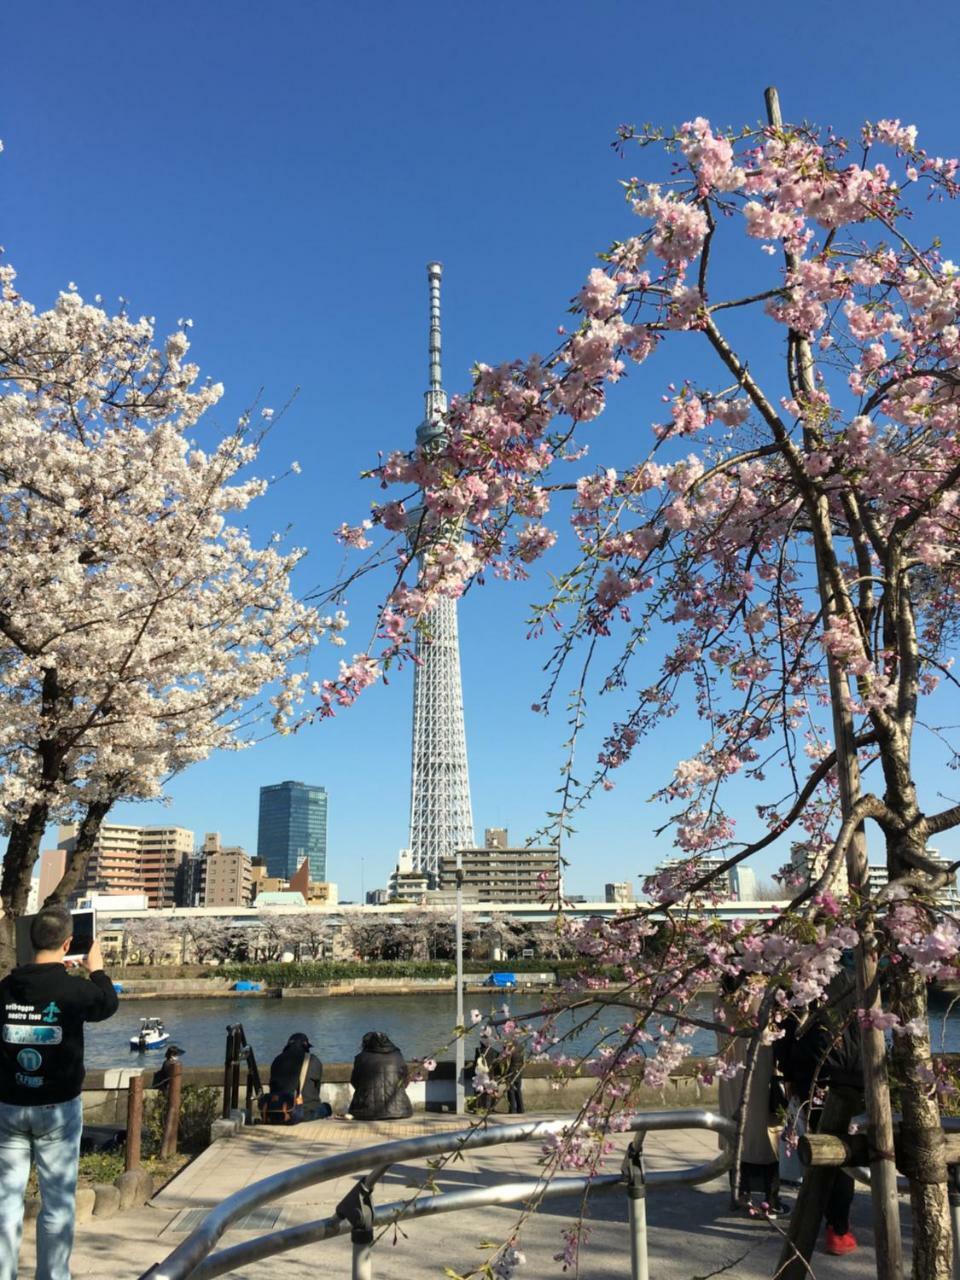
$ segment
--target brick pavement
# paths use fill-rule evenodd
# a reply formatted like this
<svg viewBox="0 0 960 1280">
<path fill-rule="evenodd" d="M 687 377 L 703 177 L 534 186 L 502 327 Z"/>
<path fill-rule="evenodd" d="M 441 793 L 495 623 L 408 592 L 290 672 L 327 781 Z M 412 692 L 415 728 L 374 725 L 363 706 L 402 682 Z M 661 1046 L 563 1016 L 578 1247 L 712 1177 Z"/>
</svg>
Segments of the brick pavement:
<svg viewBox="0 0 960 1280">
<path fill-rule="evenodd" d="M 175 1247 L 206 1209 L 237 1189 L 285 1168 L 340 1151 L 461 1125 L 450 1117 L 426 1117 L 406 1123 L 365 1124 L 327 1120 L 286 1129 L 254 1127 L 236 1138 L 215 1143 L 155 1197 L 151 1205 L 108 1220 L 94 1220 L 79 1227 L 72 1270 L 76 1280 L 88 1277 L 132 1280 Z M 780 1238 L 769 1224 L 729 1214 L 725 1178 L 697 1187 L 650 1192 L 648 1207 L 651 1280 L 693 1280 L 723 1271 L 724 1280 L 760 1280 L 773 1274 Z M 464 1274 L 487 1256 L 481 1242 L 505 1240 L 517 1226 L 518 1208 L 489 1207 L 407 1222 L 399 1232 L 387 1231 L 374 1252 L 374 1276 L 379 1280 L 440 1280 L 448 1266 Z M 597 1280 L 630 1275 L 626 1200 L 620 1191 L 592 1198 L 586 1207 L 591 1239 L 583 1254 L 581 1280 Z M 436 1177 L 441 1189 L 502 1183 L 537 1176 L 538 1143 L 529 1142 L 469 1151 Z M 342 1236 L 228 1273 L 237 1280 L 315 1280 L 319 1269 L 325 1280 L 347 1280 L 351 1271 L 349 1237 Z M 228 1246 L 266 1231 L 328 1216 L 355 1180 L 351 1176 L 293 1193 L 227 1233 L 220 1244 Z M 563 1198 L 547 1203 L 523 1225 L 521 1242 L 528 1261 L 516 1280 L 564 1276 L 553 1256 L 562 1247 L 561 1230 L 580 1210 L 579 1199 Z M 646 1143 L 648 1169 L 674 1168 L 711 1159 L 716 1152 L 716 1137 L 701 1130 L 650 1133 Z M 854 1227 L 864 1248 L 843 1260 L 816 1254 L 813 1271 L 818 1280 L 864 1280 L 873 1272 L 868 1197 L 860 1191 L 854 1203 Z M 376 1188 L 375 1201 L 380 1204 L 408 1197 L 424 1176 L 424 1164 L 395 1166 Z M 32 1249 L 27 1241 L 19 1276 L 32 1276 Z M 610 1171 L 619 1168 L 619 1157 L 611 1157 Z"/>
</svg>

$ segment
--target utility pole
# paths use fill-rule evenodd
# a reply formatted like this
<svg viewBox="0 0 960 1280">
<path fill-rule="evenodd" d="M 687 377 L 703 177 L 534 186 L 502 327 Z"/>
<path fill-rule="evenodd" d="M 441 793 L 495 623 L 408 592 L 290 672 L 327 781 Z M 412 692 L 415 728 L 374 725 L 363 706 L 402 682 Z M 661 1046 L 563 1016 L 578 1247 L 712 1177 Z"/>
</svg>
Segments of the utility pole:
<svg viewBox="0 0 960 1280">
<path fill-rule="evenodd" d="M 463 881 L 462 850 L 458 848 L 456 852 L 456 902 L 455 925 L 456 968 L 456 1025 L 460 1028 L 464 1028 L 463 970 Z M 465 1111 L 465 1089 L 464 1082 L 465 1060 L 465 1032 L 461 1031 L 457 1037 L 455 1049 L 455 1070 L 456 1074 L 455 1089 L 456 1113 L 461 1116 Z"/>
</svg>

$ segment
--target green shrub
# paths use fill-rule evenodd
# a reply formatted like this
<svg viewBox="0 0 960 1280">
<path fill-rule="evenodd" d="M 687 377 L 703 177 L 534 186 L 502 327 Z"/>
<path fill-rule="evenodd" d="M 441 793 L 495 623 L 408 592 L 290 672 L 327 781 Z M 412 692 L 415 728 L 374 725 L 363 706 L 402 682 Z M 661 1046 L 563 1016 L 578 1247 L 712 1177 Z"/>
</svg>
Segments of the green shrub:
<svg viewBox="0 0 960 1280">
<path fill-rule="evenodd" d="M 452 962 L 432 961 L 390 961 L 368 962 L 346 961 L 320 961 L 300 963 L 267 962 L 223 965 L 219 971 L 220 975 L 233 980 L 259 980 L 271 985 L 289 987 L 323 985 L 339 980 L 359 978 L 377 978 L 416 979 L 449 978 L 455 975 L 455 966 Z"/>
<path fill-rule="evenodd" d="M 79 1161 L 78 1182 L 85 1185 L 96 1183 L 113 1183 L 124 1171 L 124 1154 L 122 1150 L 110 1152 L 95 1152 L 81 1155 Z"/>
<path fill-rule="evenodd" d="M 178 1130 L 178 1150 L 188 1154 L 196 1154 L 208 1147 L 211 1123 L 221 1115 L 222 1096 L 221 1091 L 214 1087 L 187 1084 L 182 1087 L 180 1116 Z M 145 1157 L 156 1155 L 161 1149 L 166 1114 L 167 1102 L 166 1091 L 160 1091 L 150 1100 L 144 1110 L 142 1137 L 142 1152 Z"/>
</svg>

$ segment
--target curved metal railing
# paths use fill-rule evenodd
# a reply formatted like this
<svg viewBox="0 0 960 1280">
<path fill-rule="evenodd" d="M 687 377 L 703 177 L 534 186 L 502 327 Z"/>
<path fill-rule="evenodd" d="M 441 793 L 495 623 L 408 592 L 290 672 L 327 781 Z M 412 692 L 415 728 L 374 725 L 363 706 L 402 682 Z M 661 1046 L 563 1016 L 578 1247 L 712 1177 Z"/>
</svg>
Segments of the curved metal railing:
<svg viewBox="0 0 960 1280">
<path fill-rule="evenodd" d="M 533 1121 L 445 1132 L 404 1139 L 328 1156 L 287 1169 L 246 1187 L 226 1198 L 162 1261 L 143 1274 L 139 1280 L 210 1280 L 231 1270 L 298 1247 L 350 1232 L 354 1241 L 354 1276 L 369 1276 L 374 1229 L 402 1220 L 490 1205 L 535 1203 L 574 1192 L 604 1192 L 632 1185 L 628 1163 L 640 1172 L 638 1185 L 652 1189 L 697 1184 L 711 1180 L 729 1168 L 731 1156 L 722 1151 L 711 1161 L 679 1171 L 642 1171 L 642 1137 L 649 1131 L 707 1129 L 735 1139 L 736 1122 L 703 1109 L 636 1113 L 622 1130 L 640 1135 L 633 1143 L 622 1173 L 579 1178 L 534 1179 L 490 1188 L 480 1187 L 399 1201 L 373 1208 L 372 1187 L 392 1165 L 449 1152 L 472 1151 L 491 1146 L 537 1140 L 560 1134 L 570 1127 L 571 1120 Z M 336 1215 L 266 1234 L 214 1253 L 216 1243 L 232 1224 L 256 1208 L 304 1188 L 356 1173 L 365 1174 L 338 1207 Z M 634 1228 L 635 1204 L 643 1198 L 631 1190 L 631 1223 Z M 637 1276 L 646 1276 L 645 1255 L 643 1270 L 634 1270 Z"/>
</svg>

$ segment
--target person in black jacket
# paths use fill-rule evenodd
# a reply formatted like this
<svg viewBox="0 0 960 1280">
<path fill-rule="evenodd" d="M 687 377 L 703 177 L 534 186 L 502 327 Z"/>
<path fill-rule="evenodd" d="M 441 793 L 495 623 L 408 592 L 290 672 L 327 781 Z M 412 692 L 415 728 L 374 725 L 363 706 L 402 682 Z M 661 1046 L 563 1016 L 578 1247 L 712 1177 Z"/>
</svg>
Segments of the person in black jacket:
<svg viewBox="0 0 960 1280">
<path fill-rule="evenodd" d="M 509 1043 L 500 1052 L 494 1061 L 492 1073 L 494 1077 L 503 1087 L 507 1109 L 510 1114 L 523 1114 L 525 1110 L 522 1092 L 522 1074 L 525 1063 L 524 1047 L 518 1043 Z"/>
<path fill-rule="evenodd" d="M 166 1050 L 163 1062 L 160 1067 L 154 1074 L 152 1080 L 152 1088 L 163 1091 L 168 1087 L 170 1078 L 172 1065 L 180 1060 L 186 1051 L 176 1044 L 171 1044 Z"/>
<path fill-rule="evenodd" d="M 96 939 L 81 962 L 89 979 L 67 974 L 66 959 L 72 938 L 71 913 L 62 906 L 43 907 L 31 922 L 30 933 L 36 961 L 18 967 L 0 981 L 0 1255 L 0 1280 L 13 1280 L 17 1273 L 25 1194 L 32 1157 L 36 1164 L 42 1205 L 37 1224 L 37 1276 L 45 1280 L 69 1280 L 69 1261 L 73 1242 L 77 1172 L 83 1122 L 81 1092 L 84 1075 L 83 1023 L 108 1019 L 118 1008 L 117 993 L 103 969 L 101 950 Z"/>
<path fill-rule="evenodd" d="M 787 1019 L 784 1036 L 773 1045 L 776 1061 L 794 1097 L 808 1108 L 809 1129 L 816 1132 L 821 1112 L 813 1103 L 814 1091 L 832 1086 L 862 1093 L 864 1087 L 860 1030 L 855 1015 L 855 990 L 851 978 L 842 973 L 832 982 L 827 995 L 819 1007 L 813 1009 L 803 1029 L 794 1018 Z M 853 1252 L 858 1246 L 850 1227 L 850 1215 L 854 1192 L 854 1179 L 846 1170 L 838 1168 L 824 1210 L 827 1225 L 826 1252 L 839 1256 Z"/>
<path fill-rule="evenodd" d="M 412 1104 L 406 1092 L 407 1070 L 403 1055 L 384 1032 L 368 1032 L 363 1036 L 361 1052 L 355 1056 L 350 1082 L 354 1092 L 348 1111 L 356 1120 L 377 1120 L 407 1118 L 413 1114 Z"/>
<path fill-rule="evenodd" d="M 269 1087 L 270 1093 L 301 1095 L 303 1104 L 303 1117 L 306 1121 L 317 1117 L 321 1109 L 321 1092 L 323 1069 L 321 1060 L 311 1052 L 312 1045 L 305 1033 L 295 1033 L 289 1037 L 285 1047 L 271 1064 Z M 305 1061 L 307 1069 L 304 1077 L 303 1070 Z M 303 1089 L 300 1084 L 303 1075 Z"/>
</svg>

